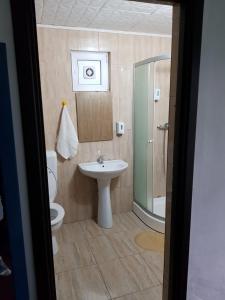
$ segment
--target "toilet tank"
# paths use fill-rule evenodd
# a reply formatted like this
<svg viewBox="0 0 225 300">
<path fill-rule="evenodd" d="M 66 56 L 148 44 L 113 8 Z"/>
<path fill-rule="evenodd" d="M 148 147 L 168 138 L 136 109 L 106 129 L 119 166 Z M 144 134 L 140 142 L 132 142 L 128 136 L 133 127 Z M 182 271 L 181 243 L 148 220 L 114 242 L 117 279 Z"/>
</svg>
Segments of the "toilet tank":
<svg viewBox="0 0 225 300">
<path fill-rule="evenodd" d="M 57 191 L 57 156 L 55 151 L 49 150 L 47 152 L 46 150 L 47 165 L 48 183 L 49 194 L 49 198 L 50 202 L 53 202 L 55 199 Z"/>
</svg>

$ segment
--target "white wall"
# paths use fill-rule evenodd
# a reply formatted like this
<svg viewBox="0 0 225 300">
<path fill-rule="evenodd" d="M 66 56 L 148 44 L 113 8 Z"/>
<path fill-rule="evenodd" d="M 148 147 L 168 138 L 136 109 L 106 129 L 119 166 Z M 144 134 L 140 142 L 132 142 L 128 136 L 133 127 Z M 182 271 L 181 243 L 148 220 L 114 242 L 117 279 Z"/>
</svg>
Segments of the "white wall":
<svg viewBox="0 0 225 300">
<path fill-rule="evenodd" d="M 28 206 L 28 200 L 26 180 L 25 164 L 24 155 L 22 132 L 21 125 L 21 120 L 19 102 L 18 88 L 17 84 L 16 63 L 15 58 L 13 36 L 11 15 L 10 6 L 10 0 L 0 0 L 0 42 L 6 43 L 7 51 L 8 62 L 9 80 L 10 90 L 12 105 L 11 103 L 13 122 L 17 163 L 20 194 L 21 204 L 21 208 L 23 227 L 24 238 L 26 257 L 28 281 L 30 292 L 30 299 L 34 300 L 36 299 L 35 292 L 35 284 L 33 268 L 32 246 L 31 239 L 30 224 Z"/>
<path fill-rule="evenodd" d="M 193 199 L 191 229 L 189 270 L 188 287 L 188 300 L 225 300 L 225 0 L 219 0 L 215 1 L 209 0 L 205 0 L 203 31 L 200 73 L 197 125 L 197 129 L 195 161 L 193 193 Z"/>
</svg>

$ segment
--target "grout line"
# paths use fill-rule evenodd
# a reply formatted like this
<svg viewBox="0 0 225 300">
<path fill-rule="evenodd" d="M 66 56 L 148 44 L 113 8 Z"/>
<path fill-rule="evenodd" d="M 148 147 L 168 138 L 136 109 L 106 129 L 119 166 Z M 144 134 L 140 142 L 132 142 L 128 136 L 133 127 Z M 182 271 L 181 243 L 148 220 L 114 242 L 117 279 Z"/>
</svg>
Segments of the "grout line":
<svg viewBox="0 0 225 300">
<path fill-rule="evenodd" d="M 151 270 L 154 275 L 159 282 L 159 286 L 161 284 L 163 284 L 163 279 L 162 282 L 161 281 L 161 277 L 160 279 L 157 273 L 154 269 L 154 266 L 145 260 L 145 259 L 142 254 L 144 254 L 144 251 L 141 255 L 142 258 L 146 264 Z M 164 267 L 163 265 L 162 275 L 164 275 Z"/>
<path fill-rule="evenodd" d="M 107 286 L 103 275 L 101 271 L 98 263 L 96 259 L 92 249 L 90 245 L 89 240 L 88 243 L 90 251 L 96 262 L 96 266 L 99 272 L 101 278 L 103 282 L 108 293 L 109 297 L 110 300 L 112 299 L 109 291 Z"/>
<path fill-rule="evenodd" d="M 79 224 L 79 228 L 80 226 L 81 230 L 84 234 L 84 238 L 87 243 L 87 244 L 89 248 L 89 250 L 94 260 L 96 265 L 97 265 L 97 261 L 92 250 L 89 239 L 88 239 L 86 234 L 87 230 L 86 230 L 81 226 L 80 222 L 78 222 Z"/>
<path fill-rule="evenodd" d="M 97 267 L 97 262 L 96 264 L 92 264 L 83 266 L 77 267 L 62 271 L 57 272 L 57 274 L 55 271 L 55 275 L 62 274 L 63 273 L 72 272 L 76 270 L 84 269 L 90 267 Z"/>
<path fill-rule="evenodd" d="M 100 268 L 98 264 L 97 263 L 97 268 L 99 272 L 101 278 L 104 284 L 109 296 L 109 299 L 112 299 L 111 295 L 108 288 L 105 280 Z"/>
</svg>

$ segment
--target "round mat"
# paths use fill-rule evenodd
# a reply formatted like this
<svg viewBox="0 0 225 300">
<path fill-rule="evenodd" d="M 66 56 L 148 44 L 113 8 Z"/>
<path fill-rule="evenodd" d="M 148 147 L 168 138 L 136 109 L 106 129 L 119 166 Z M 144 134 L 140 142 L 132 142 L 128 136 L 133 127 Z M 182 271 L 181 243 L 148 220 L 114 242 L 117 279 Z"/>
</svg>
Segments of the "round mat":
<svg viewBox="0 0 225 300">
<path fill-rule="evenodd" d="M 157 232 L 151 231 L 145 231 L 138 233 L 135 237 L 135 241 L 138 246 L 145 250 L 149 250 L 153 251 L 162 252 L 164 251 L 164 234 L 161 234 Z"/>
</svg>

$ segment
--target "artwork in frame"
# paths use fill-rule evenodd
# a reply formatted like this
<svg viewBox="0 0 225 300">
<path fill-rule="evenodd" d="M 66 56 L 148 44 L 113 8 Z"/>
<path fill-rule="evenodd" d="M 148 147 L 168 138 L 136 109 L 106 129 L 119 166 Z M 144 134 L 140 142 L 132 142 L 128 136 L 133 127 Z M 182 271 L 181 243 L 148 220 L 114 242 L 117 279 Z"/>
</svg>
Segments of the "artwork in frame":
<svg viewBox="0 0 225 300">
<path fill-rule="evenodd" d="M 71 51 L 72 71 L 72 81 L 73 91 L 109 91 L 109 76 L 108 57 L 108 53 L 106 52 L 77 51 Z"/>
</svg>

